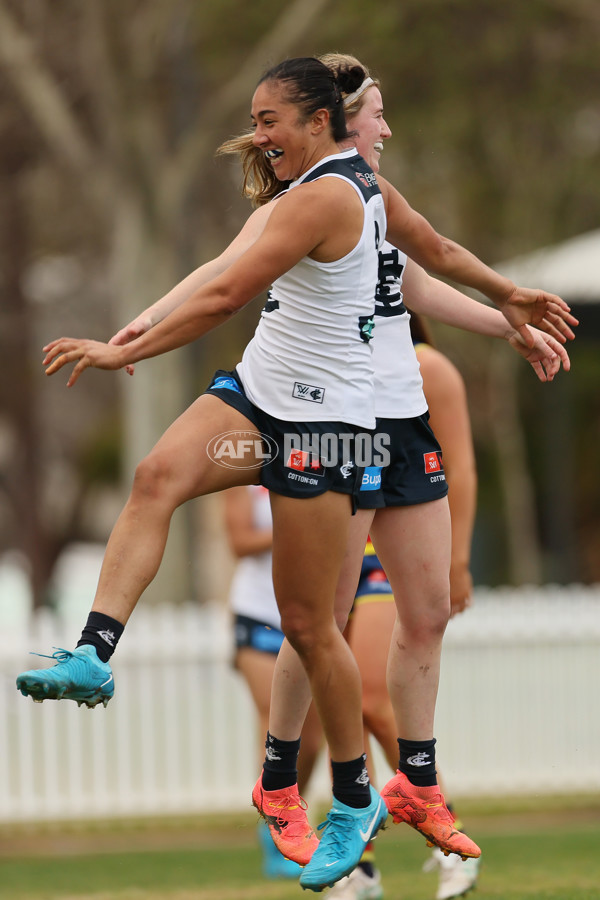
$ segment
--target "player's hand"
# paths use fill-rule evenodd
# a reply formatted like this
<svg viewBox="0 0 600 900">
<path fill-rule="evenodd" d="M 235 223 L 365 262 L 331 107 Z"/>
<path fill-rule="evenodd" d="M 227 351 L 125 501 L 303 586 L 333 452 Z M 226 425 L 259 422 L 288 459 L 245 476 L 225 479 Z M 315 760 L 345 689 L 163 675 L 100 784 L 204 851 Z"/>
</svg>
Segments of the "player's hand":
<svg viewBox="0 0 600 900">
<path fill-rule="evenodd" d="M 533 347 L 531 335 L 525 327 L 528 323 L 537 327 L 562 343 L 574 339 L 575 335 L 571 328 L 579 324 L 577 319 L 571 314 L 569 306 L 559 296 L 539 290 L 515 286 L 513 290 L 503 303 L 499 304 L 501 310 L 510 324 L 523 338 L 528 346 Z"/>
<path fill-rule="evenodd" d="M 450 616 L 453 617 L 457 614 L 462 612 L 472 604 L 473 592 L 473 586 L 472 577 L 467 564 L 451 562 L 450 571 L 450 593 L 451 609 Z"/>
<path fill-rule="evenodd" d="M 96 341 L 84 339 L 61 338 L 48 344 L 42 349 L 46 354 L 42 364 L 46 366 L 46 375 L 52 375 L 64 366 L 72 362 L 77 362 L 67 382 L 68 387 L 73 386 L 84 370 L 90 367 L 111 370 L 116 370 L 124 366 L 124 353 L 122 348 Z"/>
<path fill-rule="evenodd" d="M 109 345 L 114 345 L 121 346 L 134 340 L 145 333 L 151 328 L 153 324 L 150 317 L 146 314 L 142 314 L 117 332 L 109 341 Z M 129 364 L 125 366 L 125 371 L 130 375 L 134 375 L 134 365 Z"/>
<path fill-rule="evenodd" d="M 559 341 L 547 334 L 537 329 L 526 325 L 533 345 L 529 347 L 520 333 L 514 332 L 508 337 L 508 342 L 515 351 L 530 363 L 540 381 L 544 382 L 551 381 L 560 369 L 561 363 L 565 371 L 570 371 L 570 359 L 566 349 Z"/>
</svg>

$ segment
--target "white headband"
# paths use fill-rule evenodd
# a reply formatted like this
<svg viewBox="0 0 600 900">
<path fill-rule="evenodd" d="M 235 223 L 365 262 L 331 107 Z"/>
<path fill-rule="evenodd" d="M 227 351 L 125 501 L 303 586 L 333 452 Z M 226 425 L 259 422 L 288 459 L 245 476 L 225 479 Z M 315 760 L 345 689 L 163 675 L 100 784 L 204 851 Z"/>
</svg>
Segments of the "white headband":
<svg viewBox="0 0 600 900">
<path fill-rule="evenodd" d="M 346 108 L 348 106 L 366 91 L 368 87 L 369 87 L 375 83 L 371 77 L 367 77 L 362 83 L 357 90 L 343 98 L 343 104 Z"/>
</svg>

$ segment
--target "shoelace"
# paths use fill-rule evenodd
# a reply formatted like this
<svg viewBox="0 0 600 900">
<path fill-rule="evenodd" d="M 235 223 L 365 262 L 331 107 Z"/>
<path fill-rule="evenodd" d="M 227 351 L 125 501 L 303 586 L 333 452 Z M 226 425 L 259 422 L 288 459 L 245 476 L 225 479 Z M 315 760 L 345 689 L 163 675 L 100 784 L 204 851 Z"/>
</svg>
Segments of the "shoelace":
<svg viewBox="0 0 600 900">
<path fill-rule="evenodd" d="M 67 660 L 73 656 L 73 652 L 67 650 L 62 648 L 54 647 L 55 652 L 51 655 L 39 653 L 35 651 L 30 651 L 30 655 L 36 655 L 44 658 L 55 659 L 59 662 L 62 662 Z"/>
<path fill-rule="evenodd" d="M 341 856 L 345 855 L 346 846 L 351 836 L 351 828 L 354 821 L 352 817 L 340 812 L 330 811 L 327 815 L 326 820 L 318 825 L 318 831 L 325 829 L 320 845 L 327 854 L 337 859 Z M 338 826 L 328 830 L 329 825 Z"/>
<path fill-rule="evenodd" d="M 281 826 L 287 825 L 290 830 L 295 824 L 304 827 L 304 822 L 290 822 L 281 815 L 286 810 L 294 807 L 298 807 L 304 811 L 308 810 L 308 803 L 298 794 L 296 795 L 291 795 L 284 798 L 278 808 L 280 812 L 277 817 L 277 824 Z"/>
</svg>

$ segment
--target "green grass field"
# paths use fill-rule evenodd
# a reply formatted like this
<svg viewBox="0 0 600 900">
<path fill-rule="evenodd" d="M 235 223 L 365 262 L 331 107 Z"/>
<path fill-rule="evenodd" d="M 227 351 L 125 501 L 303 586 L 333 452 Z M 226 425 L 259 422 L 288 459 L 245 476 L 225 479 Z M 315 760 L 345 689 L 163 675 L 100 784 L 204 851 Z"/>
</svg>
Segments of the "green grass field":
<svg viewBox="0 0 600 900">
<path fill-rule="evenodd" d="M 34 831 L 23 828 L 0 829 L 0 897 L 4 900 L 211 900 L 285 900 L 313 895 L 302 892 L 296 882 L 267 882 L 262 877 L 256 839 L 256 817 L 252 815 L 163 822 L 107 824 L 67 829 L 63 826 Z M 573 808 L 563 809 L 559 803 L 546 801 L 541 811 L 537 801 L 511 810 L 510 803 L 485 814 L 476 806 L 462 810 L 469 822 L 469 830 L 482 846 L 484 860 L 475 900 L 600 900 L 600 797 L 595 803 L 582 801 Z M 376 846 L 378 863 L 383 875 L 386 900 L 433 900 L 437 875 L 420 872 L 428 853 L 423 839 L 406 826 L 390 826 L 379 836 Z"/>
</svg>

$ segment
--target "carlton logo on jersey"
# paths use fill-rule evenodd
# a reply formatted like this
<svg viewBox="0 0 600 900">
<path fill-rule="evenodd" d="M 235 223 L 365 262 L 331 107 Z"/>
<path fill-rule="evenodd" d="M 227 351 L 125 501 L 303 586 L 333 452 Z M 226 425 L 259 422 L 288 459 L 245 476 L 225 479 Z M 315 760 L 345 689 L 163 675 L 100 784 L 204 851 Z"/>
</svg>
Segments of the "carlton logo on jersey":
<svg viewBox="0 0 600 900">
<path fill-rule="evenodd" d="M 292 395 L 295 399 L 300 399 L 321 404 L 324 402 L 325 388 L 307 384 L 296 382 L 294 384 Z"/>
</svg>

